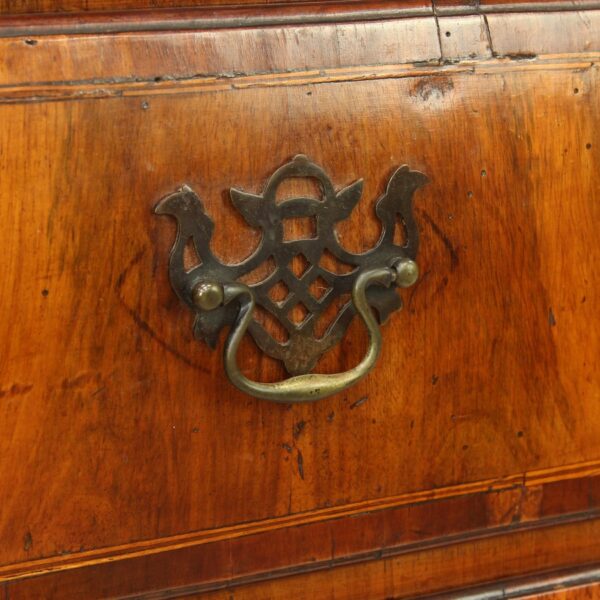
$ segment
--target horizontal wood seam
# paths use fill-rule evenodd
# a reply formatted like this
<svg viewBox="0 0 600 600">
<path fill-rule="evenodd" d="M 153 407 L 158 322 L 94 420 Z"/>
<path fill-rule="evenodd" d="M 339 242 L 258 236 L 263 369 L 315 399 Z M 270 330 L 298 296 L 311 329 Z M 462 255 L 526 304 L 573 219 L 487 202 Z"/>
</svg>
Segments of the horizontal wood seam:
<svg viewBox="0 0 600 600">
<path fill-rule="evenodd" d="M 237 74 L 230 76 L 203 75 L 160 80 L 150 79 L 117 80 L 103 79 L 90 81 L 50 82 L 0 86 L 0 104 L 13 104 L 79 100 L 91 100 L 142 96 L 146 97 L 228 91 L 253 88 L 279 87 L 418 77 L 449 75 L 461 73 L 480 74 L 529 70 L 586 70 L 600 63 L 600 53 L 582 53 L 566 55 L 547 55 L 525 60 L 518 57 L 456 62 L 451 64 L 437 62 L 426 65 L 412 64 L 350 67 L 279 73 L 259 74 Z"/>
<path fill-rule="evenodd" d="M 174 589 L 122 597 L 125 598 L 141 598 L 145 600 L 183 597 L 192 594 L 204 593 L 298 575 L 369 562 L 388 559 L 403 555 L 429 550 L 471 543 L 475 541 L 492 538 L 512 533 L 546 529 L 574 524 L 590 520 L 600 519 L 600 509 L 580 513 L 515 524 L 451 535 L 410 544 L 398 545 L 379 550 L 361 553 L 325 560 L 235 577 L 225 580 L 189 585 Z"/>
<path fill-rule="evenodd" d="M 287 6 L 253 5 L 241 8 L 228 6 L 219 8 L 147 9 L 131 11 L 57 14 L 24 14 L 16 16 L 0 15 L 0 37 L 88 34 L 200 30 L 291 25 L 302 25 L 398 19 L 428 16 L 453 16 L 540 12 L 567 12 L 600 9 L 600 1 L 593 0 L 585 3 L 575 3 L 566 1 L 550 2 L 505 3 L 501 4 L 443 7 L 427 5 L 418 7 L 400 7 L 392 0 L 383 0 L 379 2 L 344 2 L 322 5 L 310 2 Z"/>
<path fill-rule="evenodd" d="M 523 487 L 534 487 L 545 483 L 600 475 L 600 460 L 517 474 L 498 479 L 492 479 L 406 494 L 291 515 L 214 529 L 143 541 L 84 552 L 69 556 L 54 557 L 6 565 L 0 568 L 0 581 L 11 580 L 54 571 L 73 569 L 151 554 L 156 554 L 228 539 L 232 539 L 294 526 L 300 526 L 321 521 L 332 520 L 414 504 L 484 492 L 497 491 Z"/>
<path fill-rule="evenodd" d="M 600 8 L 600 2 L 595 1 L 573 2 L 572 0 L 544 1 L 532 0 L 528 2 L 518 2 L 520 3 L 509 2 L 489 4 L 482 4 L 478 2 L 471 4 L 462 4 L 442 6 L 438 5 L 434 2 L 434 14 L 437 16 L 451 16 L 478 15 L 515 13 L 566 12 L 579 11 Z"/>
</svg>

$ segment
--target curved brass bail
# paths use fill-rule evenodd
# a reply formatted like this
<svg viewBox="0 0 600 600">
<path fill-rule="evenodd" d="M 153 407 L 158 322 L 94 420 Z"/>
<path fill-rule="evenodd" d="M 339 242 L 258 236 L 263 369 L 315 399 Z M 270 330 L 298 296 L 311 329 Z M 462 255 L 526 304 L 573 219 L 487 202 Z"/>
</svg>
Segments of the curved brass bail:
<svg viewBox="0 0 600 600">
<path fill-rule="evenodd" d="M 237 363 L 237 352 L 241 341 L 252 319 L 255 306 L 254 294 L 248 286 L 240 283 L 225 284 L 223 288 L 225 305 L 236 299 L 240 302 L 239 313 L 226 342 L 224 352 L 225 370 L 230 380 L 238 389 L 255 397 L 281 403 L 298 403 L 315 401 L 332 395 L 350 387 L 367 374 L 375 365 L 381 349 L 381 336 L 378 324 L 366 298 L 366 290 L 372 283 L 389 287 L 396 277 L 393 269 L 385 267 L 368 270 L 358 276 L 352 289 L 352 301 L 357 312 L 367 327 L 369 338 L 369 344 L 366 354 L 358 365 L 346 372 L 331 374 L 309 374 L 299 375 L 276 383 L 263 383 L 250 380 L 241 373 Z"/>
</svg>

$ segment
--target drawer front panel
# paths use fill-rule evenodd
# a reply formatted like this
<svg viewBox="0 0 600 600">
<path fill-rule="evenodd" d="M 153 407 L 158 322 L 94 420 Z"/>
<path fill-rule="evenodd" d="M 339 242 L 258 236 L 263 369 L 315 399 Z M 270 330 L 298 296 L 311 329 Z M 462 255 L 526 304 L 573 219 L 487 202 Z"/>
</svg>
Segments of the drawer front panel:
<svg viewBox="0 0 600 600">
<path fill-rule="evenodd" d="M 202 540 L 250 535 L 247 522 L 283 530 L 294 525 L 445 498 L 479 497 L 457 505 L 445 528 L 387 539 L 390 545 L 596 509 L 600 460 L 598 293 L 599 151 L 598 68 L 581 68 L 582 54 L 530 60 L 479 59 L 473 64 L 371 67 L 352 63 L 332 71 L 239 75 L 151 83 L 115 82 L 67 84 L 34 82 L 40 98 L 13 83 L 0 106 L 0 210 L 4 291 L 0 295 L 2 354 L 0 364 L 0 540 L 0 560 L 6 577 L 69 563 L 64 554 L 95 562 L 113 552 L 130 553 Z M 342 245 L 357 253 L 375 246 L 382 230 L 373 208 L 394 168 L 405 163 L 431 180 L 414 195 L 414 208 L 420 234 L 420 282 L 402 294 L 405 306 L 382 327 L 383 352 L 372 374 L 347 392 L 305 407 L 277 405 L 247 397 L 228 383 L 222 365 L 222 338 L 215 352 L 192 338 L 192 317 L 169 286 L 167 264 L 176 224 L 152 214 L 157 201 L 186 183 L 196 190 L 215 225 L 212 249 L 225 262 L 241 261 L 257 247 L 261 234 L 247 225 L 227 196 L 231 186 L 259 194 L 272 172 L 300 152 L 326 169 L 337 189 L 364 177 L 363 199 L 338 231 Z M 367 345 L 363 325 L 355 319 L 343 341 L 318 363 L 323 372 L 345 371 L 360 361 Z M 246 376 L 269 382 L 285 377 L 285 370 L 245 339 L 241 363 Z M 271 554 L 239 570 L 239 575 L 282 567 Z M 332 558 L 314 547 L 297 556 L 298 563 Z M 345 553 L 374 549 L 368 542 Z M 560 494 L 545 486 L 562 481 Z M 65 84 L 65 98 L 50 97 Z M 425 515 L 414 527 L 427 529 Z"/>
</svg>

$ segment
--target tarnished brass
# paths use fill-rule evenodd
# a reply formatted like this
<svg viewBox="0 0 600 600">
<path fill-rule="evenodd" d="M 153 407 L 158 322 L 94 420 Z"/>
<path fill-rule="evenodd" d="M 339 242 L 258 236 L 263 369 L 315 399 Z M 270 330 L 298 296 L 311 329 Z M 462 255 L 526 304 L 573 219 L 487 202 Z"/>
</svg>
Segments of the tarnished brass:
<svg viewBox="0 0 600 600">
<path fill-rule="evenodd" d="M 410 287 L 416 283 L 419 275 L 419 271 L 417 263 L 409 258 L 404 258 L 394 264 L 393 266 L 395 273 L 395 279 L 394 281 L 397 286 L 404 288 Z"/>
<path fill-rule="evenodd" d="M 226 343 L 224 357 L 225 370 L 231 382 L 239 389 L 255 397 L 282 403 L 291 403 L 315 401 L 346 389 L 366 375 L 373 367 L 379 355 L 381 347 L 381 336 L 378 324 L 366 299 L 366 291 L 369 285 L 377 284 L 389 287 L 395 279 L 395 271 L 388 267 L 366 271 L 357 278 L 352 293 L 352 299 L 355 309 L 366 325 L 369 336 L 369 344 L 366 354 L 359 364 L 349 371 L 333 374 L 310 374 L 298 375 L 281 382 L 271 383 L 261 383 L 250 380 L 241 373 L 237 364 L 237 352 L 241 341 L 249 325 L 252 321 L 254 309 L 256 304 L 254 294 L 248 286 L 240 283 L 226 284 L 224 288 L 224 304 L 237 300 L 240 304 L 237 320 L 232 328 Z M 202 284 L 205 289 L 221 287 L 215 283 Z"/>
<path fill-rule="evenodd" d="M 210 242 L 214 227 L 197 195 L 188 185 L 161 200 L 155 209 L 155 213 L 173 215 L 179 224 L 169 263 L 169 276 L 174 291 L 195 313 L 194 334 L 214 348 L 220 331 L 226 325 L 232 326 L 225 349 L 225 370 L 236 387 L 254 396 L 280 402 L 301 402 L 319 399 L 346 388 L 365 375 L 375 364 L 381 343 L 377 320 L 383 324 L 391 312 L 402 307 L 402 302 L 395 288 L 413 286 L 419 275 L 415 261 L 418 245 L 418 233 L 412 210 L 412 198 L 415 191 L 428 181 L 425 176 L 402 165 L 391 176 L 385 192 L 376 203 L 375 211 L 382 224 L 381 238 L 374 248 L 362 254 L 351 253 L 341 246 L 335 232 L 336 223 L 347 218 L 359 200 L 362 190 L 362 179 L 337 191 L 323 169 L 301 154 L 272 174 L 261 195 L 230 189 L 231 200 L 250 225 L 262 230 L 263 237 L 256 251 L 242 263 L 228 265 L 221 263 L 210 250 Z M 329 375 L 310 374 L 320 356 L 341 340 L 353 316 L 358 313 L 367 327 L 371 343 L 363 360 L 348 372 Z M 246 331 L 250 333 L 261 350 L 272 357 L 282 361 L 293 378 L 274 384 L 253 382 L 242 375 L 237 366 L 236 355 L 239 343 Z M 319 184 L 323 198 L 292 198 L 277 203 L 276 191 L 286 178 L 314 178 Z M 316 236 L 309 239 L 285 239 L 283 221 L 308 217 L 315 220 Z M 276 341 L 253 316 L 256 305 L 269 312 L 288 331 L 289 339 L 284 342 Z M 342 307 L 324 335 L 316 336 L 315 325 L 320 317 L 341 294 L 351 294 L 352 299 Z M 258 268 L 265 260 L 274 260 L 276 268 L 264 280 L 248 285 L 239 282 L 240 277 Z M 201 263 L 187 270 L 184 265 L 184 247 L 192 242 Z M 330 272 L 321 260 L 326 253 L 351 269 L 341 274 Z M 283 299 L 273 299 L 270 294 L 277 284 L 287 291 Z M 404 246 L 393 242 L 396 226 L 403 227 Z M 300 304 L 304 315 L 300 322 L 291 317 L 292 309 Z M 299 258 L 304 266 L 301 273 L 293 269 L 291 262 Z M 315 296 L 315 283 L 321 292 Z"/>
<path fill-rule="evenodd" d="M 209 311 L 214 309 L 223 304 L 224 297 L 223 286 L 219 283 L 215 283 L 201 282 L 194 287 L 192 291 L 192 297 L 194 305 L 200 310 Z"/>
</svg>

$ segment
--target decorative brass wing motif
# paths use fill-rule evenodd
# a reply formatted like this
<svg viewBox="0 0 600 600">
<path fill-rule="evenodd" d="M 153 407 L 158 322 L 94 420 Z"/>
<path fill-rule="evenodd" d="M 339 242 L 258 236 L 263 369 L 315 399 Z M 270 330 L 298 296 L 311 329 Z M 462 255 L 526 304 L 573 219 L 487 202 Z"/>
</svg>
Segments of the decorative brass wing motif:
<svg viewBox="0 0 600 600">
<path fill-rule="evenodd" d="M 336 192 L 330 179 L 323 169 L 302 154 L 273 172 L 262 194 L 254 194 L 234 189 L 230 190 L 231 201 L 250 226 L 262 230 L 262 239 L 255 253 L 239 264 L 222 264 L 211 251 L 210 244 L 215 224 L 204 210 L 201 200 L 190 187 L 185 186 L 160 201 L 154 212 L 175 216 L 178 226 L 176 239 L 172 248 L 169 265 L 170 281 L 176 293 L 195 313 L 194 332 L 196 337 L 203 340 L 214 348 L 221 328 L 234 323 L 238 310 L 235 304 L 228 304 L 209 311 L 200 311 L 192 299 L 192 290 L 202 281 L 218 281 L 224 284 L 233 283 L 272 257 L 276 268 L 265 280 L 249 285 L 256 299 L 256 303 L 278 320 L 288 333 L 289 338 L 284 344 L 274 339 L 258 321 L 252 320 L 248 329 L 260 349 L 271 357 L 281 360 L 291 375 L 305 374 L 311 371 L 322 354 L 340 341 L 356 311 L 352 301 L 347 301 L 322 337 L 315 336 L 315 322 L 341 294 L 350 294 L 360 273 L 379 266 L 390 266 L 402 258 L 415 259 L 418 247 L 418 233 L 412 210 L 413 193 L 428 181 L 421 172 L 412 171 L 405 165 L 398 168 L 389 179 L 385 193 L 377 201 L 375 211 L 382 224 L 382 235 L 374 248 L 360 255 L 349 252 L 339 244 L 335 230 L 336 224 L 348 217 L 360 198 L 363 186 L 362 179 Z M 277 188 L 286 178 L 316 178 L 322 191 L 322 198 L 293 198 L 276 203 Z M 380 323 L 384 322 L 392 311 L 399 309 L 402 303 L 395 287 L 372 286 L 367 291 L 367 302 L 376 310 Z M 310 239 L 284 240 L 284 220 L 311 216 L 316 222 L 316 236 Z M 345 274 L 332 273 L 322 266 L 323 254 L 327 251 L 354 269 Z M 184 268 L 184 247 L 191 239 L 201 263 L 188 271 Z M 288 293 L 282 301 L 273 301 L 268 293 L 278 282 L 283 282 Z M 292 259 L 301 254 L 306 267 L 297 277 L 291 269 Z M 290 319 L 290 311 L 300 302 L 306 315 L 300 323 Z M 398 223 L 403 227 L 405 244 L 401 246 L 394 244 L 394 230 Z M 318 279 L 322 286 L 318 297 L 311 293 L 310 286 Z"/>
</svg>

